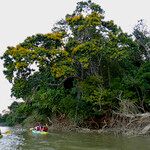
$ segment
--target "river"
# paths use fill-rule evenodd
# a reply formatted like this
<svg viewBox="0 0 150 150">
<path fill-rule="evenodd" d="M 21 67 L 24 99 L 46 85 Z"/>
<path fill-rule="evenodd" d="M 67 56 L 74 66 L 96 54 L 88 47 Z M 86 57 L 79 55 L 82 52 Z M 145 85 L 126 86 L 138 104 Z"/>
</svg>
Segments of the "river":
<svg viewBox="0 0 150 150">
<path fill-rule="evenodd" d="M 50 135 L 34 135 L 27 129 L 14 128 L 4 127 L 0 127 L 1 130 L 3 134 L 3 138 L 0 139 L 0 150 L 138 150 L 149 150 L 150 148 L 150 137 L 148 136 L 127 137 L 123 136 L 118 136 L 102 134 L 86 133 L 80 133 L 70 132 L 66 133 L 54 132 L 48 134 Z M 13 134 L 6 134 L 6 130 L 7 131 L 11 129 L 12 133 Z"/>
</svg>

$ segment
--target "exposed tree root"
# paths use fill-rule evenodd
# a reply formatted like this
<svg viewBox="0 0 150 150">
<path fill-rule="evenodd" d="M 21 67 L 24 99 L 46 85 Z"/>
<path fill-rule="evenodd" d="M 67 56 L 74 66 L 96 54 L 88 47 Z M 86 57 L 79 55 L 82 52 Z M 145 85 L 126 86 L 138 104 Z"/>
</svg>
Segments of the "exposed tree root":
<svg viewBox="0 0 150 150">
<path fill-rule="evenodd" d="M 110 122 L 107 127 L 113 129 L 118 129 L 120 133 L 130 135 L 137 134 L 135 135 L 144 134 L 149 134 L 150 132 L 150 113 L 141 113 L 138 111 L 138 107 L 136 106 L 132 103 L 128 101 L 121 101 L 120 104 L 120 110 L 118 112 L 114 112 L 112 113 L 112 117 L 110 121 Z"/>
</svg>

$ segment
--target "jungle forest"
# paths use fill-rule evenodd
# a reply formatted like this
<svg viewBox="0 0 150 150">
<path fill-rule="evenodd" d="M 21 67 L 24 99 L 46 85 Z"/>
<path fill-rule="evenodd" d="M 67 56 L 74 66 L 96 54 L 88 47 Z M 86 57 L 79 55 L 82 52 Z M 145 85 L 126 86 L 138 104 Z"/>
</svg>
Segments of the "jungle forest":
<svg viewBox="0 0 150 150">
<path fill-rule="evenodd" d="M 67 14 L 64 19 L 57 22 L 49 33 L 45 34 L 38 34 L 28 37 L 22 42 L 15 46 L 8 46 L 7 49 L 1 57 L 4 63 L 4 69 L 3 73 L 12 86 L 11 91 L 11 96 L 22 100 L 22 102 L 14 101 L 9 107 L 10 113 L 0 117 L 0 122 L 3 122 L 8 125 L 24 124 L 28 122 L 46 122 L 50 124 L 54 119 L 61 120 L 62 118 L 68 122 L 73 122 L 74 125 L 81 127 L 86 127 L 94 129 L 99 129 L 108 126 L 112 123 L 112 117 L 115 115 L 123 114 L 127 116 L 127 114 L 142 114 L 150 111 L 150 33 L 143 22 L 143 20 L 139 20 L 133 30 L 132 34 L 125 33 L 121 28 L 115 24 L 113 20 L 105 20 L 105 12 L 99 5 L 90 1 L 82 1 L 77 3 L 76 8 L 71 14 Z"/>
</svg>

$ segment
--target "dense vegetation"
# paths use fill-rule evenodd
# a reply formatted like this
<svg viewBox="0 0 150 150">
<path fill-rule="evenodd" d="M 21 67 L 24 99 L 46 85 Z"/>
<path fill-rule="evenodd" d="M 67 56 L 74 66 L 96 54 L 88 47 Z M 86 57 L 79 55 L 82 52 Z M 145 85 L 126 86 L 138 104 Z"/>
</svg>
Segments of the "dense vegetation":
<svg viewBox="0 0 150 150">
<path fill-rule="evenodd" d="M 9 107 L 11 111 L 9 115 L 5 115 L 2 119 L 10 125 L 25 122 L 30 118 L 36 121 L 46 121 L 47 117 L 52 118 L 53 116 L 57 117 L 63 115 L 76 123 L 76 124 L 81 125 L 88 120 L 95 118 L 100 118 L 106 116 L 111 116 L 112 112 L 120 110 L 120 102 L 130 102 L 136 105 L 140 112 L 149 111 L 150 101 L 150 59 L 149 48 L 150 36 L 141 20 L 134 29 L 133 36 L 123 32 L 121 28 L 116 25 L 113 21 L 106 21 L 104 18 L 104 12 L 102 8 L 89 0 L 85 2 L 84 1 L 77 3 L 76 10 L 71 14 L 67 14 L 65 18 L 56 23 L 50 34 L 37 34 L 27 38 L 21 43 L 13 47 L 8 47 L 2 57 L 4 64 L 4 73 L 6 77 L 12 85 L 11 94 L 18 99 L 23 99 L 24 102 L 20 103 L 15 102 Z"/>
</svg>

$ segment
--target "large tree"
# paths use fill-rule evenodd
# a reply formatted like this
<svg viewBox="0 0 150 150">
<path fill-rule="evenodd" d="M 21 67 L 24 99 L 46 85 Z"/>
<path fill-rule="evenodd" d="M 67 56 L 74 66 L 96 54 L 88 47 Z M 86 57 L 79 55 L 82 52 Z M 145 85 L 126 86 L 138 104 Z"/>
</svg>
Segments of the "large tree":
<svg viewBox="0 0 150 150">
<path fill-rule="evenodd" d="M 79 111 L 83 116 L 98 115 L 117 108 L 119 102 L 117 98 L 120 94 L 124 100 L 125 99 L 143 102 L 139 87 L 146 87 L 149 81 L 141 75 L 141 72 L 145 72 L 145 76 L 148 76 L 142 57 L 145 54 L 146 61 L 149 55 L 140 52 L 139 46 L 136 40 L 134 41 L 131 36 L 121 30 L 112 20 L 106 21 L 104 17 L 104 12 L 102 8 L 89 0 L 87 1 L 78 2 L 75 11 L 71 14 L 67 14 L 65 18 L 56 23 L 50 34 L 39 34 L 28 37 L 21 43 L 14 47 L 8 47 L 2 58 L 4 61 L 4 73 L 6 77 L 12 84 L 12 95 L 18 98 L 22 98 L 26 101 L 34 101 L 34 107 L 44 111 L 51 110 L 52 113 L 55 110 L 68 114 L 75 114 Z M 63 82 L 71 84 L 69 93 L 68 89 L 64 92 L 61 86 Z M 136 35 L 140 33 L 135 30 Z M 147 97 L 147 92 L 145 92 L 145 96 Z"/>
</svg>

